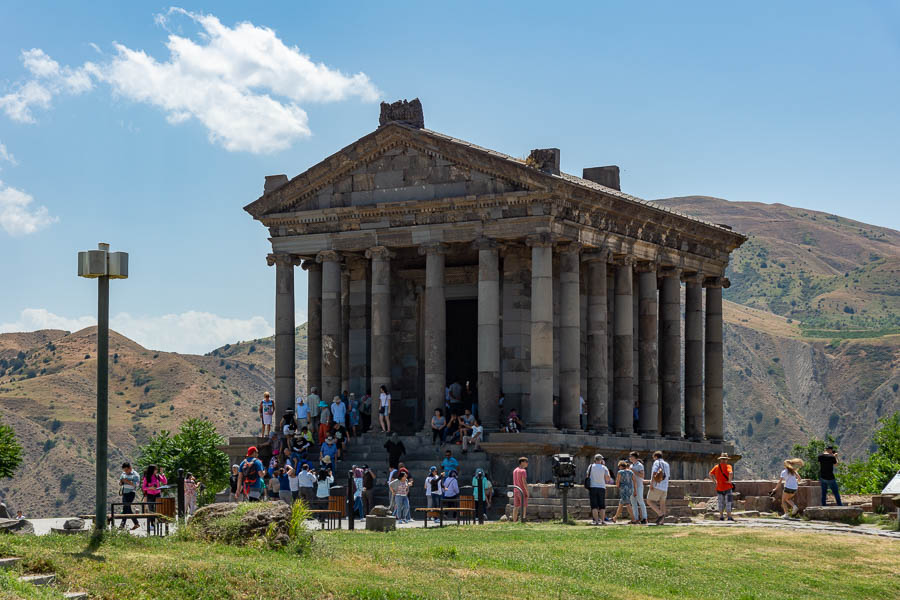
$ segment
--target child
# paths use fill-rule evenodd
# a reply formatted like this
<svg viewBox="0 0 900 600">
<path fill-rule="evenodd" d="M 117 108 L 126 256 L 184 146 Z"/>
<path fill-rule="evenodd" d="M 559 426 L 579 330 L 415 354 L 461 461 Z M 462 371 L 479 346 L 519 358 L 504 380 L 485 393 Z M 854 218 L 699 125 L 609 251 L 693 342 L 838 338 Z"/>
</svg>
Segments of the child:
<svg viewBox="0 0 900 600">
<path fill-rule="evenodd" d="M 634 494 L 634 480 L 635 476 L 634 472 L 628 469 L 628 463 L 622 460 L 617 463 L 618 470 L 616 477 L 616 485 L 618 486 L 619 498 L 619 504 L 616 513 L 614 517 L 614 521 L 618 519 L 623 508 L 627 510 L 630 516 L 630 524 L 638 523 L 635 518 L 631 505 L 631 498 Z"/>
</svg>

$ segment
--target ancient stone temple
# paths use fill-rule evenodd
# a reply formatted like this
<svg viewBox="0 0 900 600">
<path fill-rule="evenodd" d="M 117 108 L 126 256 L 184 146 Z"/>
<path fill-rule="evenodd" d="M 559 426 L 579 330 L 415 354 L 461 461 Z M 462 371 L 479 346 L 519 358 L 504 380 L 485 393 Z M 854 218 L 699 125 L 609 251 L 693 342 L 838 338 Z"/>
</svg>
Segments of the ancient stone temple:
<svg viewBox="0 0 900 600">
<path fill-rule="evenodd" d="M 711 455 L 723 450 L 723 348 L 722 291 L 730 253 L 746 239 L 726 226 L 697 220 L 620 191 L 618 166 L 586 167 L 581 178 L 561 172 L 559 149 L 535 149 L 523 160 L 426 129 L 420 102 L 383 103 L 378 128 L 295 177 L 267 176 L 263 195 L 244 208 L 268 229 L 273 249 L 267 261 L 276 268 L 276 405 L 279 414 L 291 406 L 295 394 L 294 353 L 294 268 L 300 266 L 308 272 L 308 382 L 329 399 L 345 388 L 359 395 L 386 385 L 392 395 L 392 421 L 408 432 L 426 429 L 433 410 L 444 405 L 446 385 L 469 381 L 476 391 L 478 411 L 488 432 L 498 428 L 501 390 L 505 399 L 503 410 L 518 409 L 528 432 L 514 441 L 541 444 L 567 434 L 592 447 L 627 447 L 624 435 L 646 440 L 646 448 L 666 446 L 674 451 Z M 588 418 L 585 432 L 580 422 L 580 396 L 585 400 Z M 509 434 L 497 434 L 487 441 L 502 445 Z"/>
</svg>

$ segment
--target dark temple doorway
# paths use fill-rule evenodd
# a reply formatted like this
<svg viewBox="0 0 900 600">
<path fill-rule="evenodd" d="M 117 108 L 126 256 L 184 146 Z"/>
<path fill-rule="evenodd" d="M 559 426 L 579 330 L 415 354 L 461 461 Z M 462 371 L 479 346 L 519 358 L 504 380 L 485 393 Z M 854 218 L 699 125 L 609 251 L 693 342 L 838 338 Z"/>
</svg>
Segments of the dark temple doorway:
<svg viewBox="0 0 900 600">
<path fill-rule="evenodd" d="M 477 385 L 477 299 L 472 299 L 446 301 L 446 364 L 447 386 L 457 380 L 464 389 L 466 381 L 470 381 L 473 388 Z M 464 394 L 464 405 L 466 399 Z"/>
</svg>

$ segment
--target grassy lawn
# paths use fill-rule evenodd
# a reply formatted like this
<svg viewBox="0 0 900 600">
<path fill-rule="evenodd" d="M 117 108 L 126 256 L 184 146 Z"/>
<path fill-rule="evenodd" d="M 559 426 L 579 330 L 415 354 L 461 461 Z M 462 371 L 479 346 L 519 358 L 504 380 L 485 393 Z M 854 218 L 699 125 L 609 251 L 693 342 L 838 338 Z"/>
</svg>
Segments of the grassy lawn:
<svg viewBox="0 0 900 600">
<path fill-rule="evenodd" d="M 900 542 L 866 537 L 738 528 L 647 528 L 493 524 L 483 527 L 452 527 L 441 530 L 404 529 L 390 534 L 342 531 L 317 534 L 312 556 L 301 558 L 289 553 L 165 539 L 141 539 L 115 535 L 92 550 L 87 539 L 64 536 L 0 538 L 0 556 L 22 556 L 35 570 L 57 572 L 61 589 L 83 590 L 98 598 L 136 599 L 233 598 L 473 599 L 652 598 L 727 598 L 731 599 L 796 598 L 900 599 Z M 13 588 L 8 578 L 0 577 L 0 598 L 52 597 Z"/>
</svg>

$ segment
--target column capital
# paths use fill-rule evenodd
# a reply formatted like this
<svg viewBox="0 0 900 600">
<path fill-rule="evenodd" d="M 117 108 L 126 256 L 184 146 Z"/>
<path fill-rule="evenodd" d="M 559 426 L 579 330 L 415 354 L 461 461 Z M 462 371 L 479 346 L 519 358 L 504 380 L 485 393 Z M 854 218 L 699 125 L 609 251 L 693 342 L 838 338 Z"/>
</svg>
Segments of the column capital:
<svg viewBox="0 0 900 600">
<path fill-rule="evenodd" d="M 562 253 L 571 252 L 575 252 L 580 254 L 583 250 L 585 245 L 580 242 L 576 241 L 562 241 L 557 245 L 557 249 Z"/>
<path fill-rule="evenodd" d="M 477 250 L 496 250 L 501 246 L 496 239 L 484 236 L 476 238 L 472 243 L 472 247 Z"/>
<path fill-rule="evenodd" d="M 295 266 L 301 264 L 301 258 L 295 255 L 284 253 L 272 253 L 267 255 L 266 259 L 268 266 L 278 265 L 279 266 Z"/>
<path fill-rule="evenodd" d="M 684 270 L 679 267 L 667 265 L 661 265 L 658 269 L 658 277 L 663 278 L 681 278 L 683 271 Z"/>
<path fill-rule="evenodd" d="M 657 272 L 658 265 L 656 261 L 649 261 L 639 260 L 635 262 L 634 267 L 636 272 L 641 273 Z"/>
<path fill-rule="evenodd" d="M 421 255 L 435 255 L 446 254 L 448 249 L 448 245 L 442 242 L 434 241 L 426 242 L 419 245 L 418 252 Z"/>
<path fill-rule="evenodd" d="M 395 253 L 385 246 L 373 246 L 365 251 L 365 257 L 368 259 L 372 259 L 387 260 L 395 257 Z"/>
<path fill-rule="evenodd" d="M 687 284 L 702 284 L 704 280 L 704 274 L 701 272 L 688 272 L 686 271 L 682 273 L 681 278 L 682 281 Z"/>
<path fill-rule="evenodd" d="M 321 266 L 313 259 L 307 259 L 302 261 L 302 266 L 303 270 L 310 271 L 321 270 Z"/>
<path fill-rule="evenodd" d="M 582 253 L 581 258 L 582 262 L 592 262 L 596 261 L 609 262 L 612 255 L 610 250 L 607 248 L 600 248 L 598 249 L 593 249 Z"/>
<path fill-rule="evenodd" d="M 334 250 L 326 250 L 318 253 L 315 260 L 319 263 L 330 262 L 340 262 L 341 257 L 340 253 Z"/>
<path fill-rule="evenodd" d="M 730 281 L 728 278 L 720 276 L 714 276 L 712 277 L 706 277 L 702 283 L 704 288 L 726 288 L 730 287 Z"/>
<path fill-rule="evenodd" d="M 537 233 L 526 236 L 525 242 L 528 247 L 552 247 L 554 242 L 554 236 L 550 233 L 544 232 L 542 233 Z"/>
<path fill-rule="evenodd" d="M 628 266 L 630 267 L 635 265 L 636 261 L 635 257 L 632 255 L 613 255 L 611 262 L 615 265 L 619 267 Z"/>
</svg>

